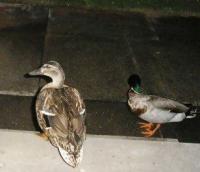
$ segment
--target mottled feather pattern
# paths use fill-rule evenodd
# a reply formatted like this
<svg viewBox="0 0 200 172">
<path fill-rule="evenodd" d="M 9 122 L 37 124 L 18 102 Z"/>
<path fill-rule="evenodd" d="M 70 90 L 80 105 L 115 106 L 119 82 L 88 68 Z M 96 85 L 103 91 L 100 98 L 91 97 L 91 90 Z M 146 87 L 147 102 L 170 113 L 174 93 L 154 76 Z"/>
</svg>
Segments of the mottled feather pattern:
<svg viewBox="0 0 200 172">
<path fill-rule="evenodd" d="M 149 99 L 148 102 L 149 102 L 156 108 L 170 111 L 175 113 L 179 113 L 186 112 L 190 109 L 188 107 L 176 101 L 170 99 L 158 97 L 159 96 L 149 95 Z"/>
<path fill-rule="evenodd" d="M 186 116 L 185 115 L 189 108 L 182 104 L 173 100 L 167 99 L 152 95 L 148 95 L 132 93 L 133 94 L 129 94 L 128 104 L 133 112 L 139 116 L 141 118 L 149 122 L 156 123 L 176 122 L 182 121 Z"/>
<path fill-rule="evenodd" d="M 172 112 L 177 113 L 187 112 L 189 108 L 182 104 L 173 100 L 168 99 L 159 97 L 157 96 L 152 95 L 134 94 L 129 94 L 129 98 L 128 103 L 132 111 L 137 113 L 139 116 L 141 113 L 145 113 L 147 110 L 148 109 L 149 111 L 155 108 Z"/>
<path fill-rule="evenodd" d="M 146 100 L 148 100 L 148 98 L 147 97 L 143 97 L 139 94 L 129 94 L 128 104 L 131 109 L 131 111 L 135 113 L 136 115 L 140 115 L 146 112 L 147 111 L 147 107 Z"/>
<path fill-rule="evenodd" d="M 51 142 L 54 146 L 59 147 L 65 150 L 70 154 L 72 154 L 75 156 L 79 156 L 80 151 L 82 147 L 83 142 L 85 139 L 86 128 L 84 123 L 85 119 L 85 115 L 80 115 L 80 111 L 86 108 L 84 104 L 80 96 L 80 95 L 76 89 L 66 86 L 60 89 L 50 88 L 46 88 L 42 89 L 37 98 L 36 105 L 37 118 L 39 125 L 44 132 L 49 138 Z M 51 128 L 47 130 L 46 127 L 46 123 L 44 119 L 44 114 L 41 113 L 41 109 L 56 115 L 54 116 L 48 116 Z"/>
<path fill-rule="evenodd" d="M 196 117 L 197 108 L 192 106 L 188 107 L 185 105 L 174 100 L 168 99 L 153 95 L 146 95 L 141 93 L 141 89 L 140 88 L 141 84 L 141 80 L 139 75 L 135 74 L 133 74 L 129 77 L 128 82 L 130 88 L 128 92 L 128 104 L 132 112 L 133 112 L 138 115 L 138 117 L 150 123 L 151 124 L 145 123 L 140 123 L 140 128 L 145 129 L 142 133 L 147 137 L 149 137 L 153 135 L 159 129 L 160 125 L 160 124 L 174 122 L 180 122 L 187 118 L 192 118 Z M 153 123 L 157 124 L 156 125 L 155 129 L 152 124 L 152 123 Z M 195 108 L 195 111 L 191 110 Z"/>
</svg>

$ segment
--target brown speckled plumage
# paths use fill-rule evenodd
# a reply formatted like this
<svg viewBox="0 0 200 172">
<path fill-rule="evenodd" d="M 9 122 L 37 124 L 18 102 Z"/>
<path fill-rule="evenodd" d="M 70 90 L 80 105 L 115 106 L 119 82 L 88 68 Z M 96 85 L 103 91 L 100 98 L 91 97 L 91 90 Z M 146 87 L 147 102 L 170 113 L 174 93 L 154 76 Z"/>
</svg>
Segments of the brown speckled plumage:
<svg viewBox="0 0 200 172">
<path fill-rule="evenodd" d="M 33 71 L 28 74 L 33 75 L 44 75 L 50 77 L 53 81 L 47 84 L 42 88 L 37 96 L 36 103 L 36 111 L 38 123 L 40 127 L 44 133 L 55 147 L 57 147 L 64 161 L 72 167 L 76 167 L 82 159 L 83 149 L 83 143 L 85 139 L 86 135 L 85 117 L 85 105 L 78 91 L 74 88 L 64 85 L 65 75 L 63 70 L 59 63 L 54 61 L 49 61 L 40 68 Z"/>
<path fill-rule="evenodd" d="M 80 112 L 86 108 L 77 90 L 73 88 L 66 86 L 60 89 L 50 88 L 45 88 L 41 91 L 37 97 L 36 105 L 36 109 L 37 117 L 39 125 L 43 131 L 48 137 L 53 145 L 57 147 L 59 146 L 65 150 L 72 153 L 74 157 L 79 156 L 80 149 L 82 148 L 83 141 L 85 140 L 86 128 L 84 123 L 85 119 L 85 115 L 80 115 Z M 41 111 L 45 111 L 56 115 L 54 116 L 48 116 L 49 123 L 51 128 L 47 130 L 47 125 L 45 120 L 44 115 Z M 74 144 L 74 151 L 70 150 L 69 143 Z"/>
</svg>

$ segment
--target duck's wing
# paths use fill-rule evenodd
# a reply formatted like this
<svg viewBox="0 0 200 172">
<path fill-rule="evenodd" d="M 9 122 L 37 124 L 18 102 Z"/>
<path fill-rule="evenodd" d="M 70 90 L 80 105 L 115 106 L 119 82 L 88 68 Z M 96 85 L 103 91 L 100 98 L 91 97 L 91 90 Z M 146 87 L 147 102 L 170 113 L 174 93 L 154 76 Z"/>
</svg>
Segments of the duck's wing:
<svg viewBox="0 0 200 172">
<path fill-rule="evenodd" d="M 71 139 L 70 142 L 72 142 L 77 145 L 81 144 L 85 135 L 85 105 L 78 91 L 74 88 L 68 87 L 66 87 L 61 90 L 54 92 L 50 101 L 51 105 L 49 107 L 50 112 L 56 115 L 52 117 L 50 117 L 50 124 L 54 129 L 56 133 L 59 137 L 68 137 L 66 138 Z"/>
<path fill-rule="evenodd" d="M 85 140 L 86 129 L 85 124 L 85 105 L 79 93 L 76 89 L 69 87 L 64 87 L 63 89 L 57 90 L 56 89 L 52 90 L 48 89 L 44 90 L 39 94 L 38 99 L 36 104 L 36 108 L 38 119 L 39 124 L 44 131 L 48 127 L 47 122 L 44 117 L 45 115 L 48 117 L 49 127 L 52 130 L 48 130 L 48 136 L 50 140 L 53 145 L 59 148 L 60 153 L 63 158 L 69 165 L 74 166 L 79 163 L 82 155 L 81 154 L 83 141 Z"/>
<path fill-rule="evenodd" d="M 50 107 L 52 103 L 51 102 L 51 98 L 53 91 L 50 89 L 45 89 L 40 92 L 39 93 L 36 100 L 36 110 L 37 120 L 40 127 L 43 132 L 47 131 L 46 130 L 46 128 L 50 127 L 49 121 L 46 120 L 48 120 L 48 116 L 45 115 L 50 114 L 54 115 L 51 111 L 50 113 L 50 108 L 48 107 Z"/>
<path fill-rule="evenodd" d="M 60 90 L 52 89 L 50 89 L 50 88 L 42 90 L 42 92 L 38 95 L 36 103 L 36 110 L 39 124 L 42 130 L 47 127 L 49 127 L 45 123 L 44 115 L 48 116 L 49 121 L 48 122 L 50 126 L 56 128 L 65 134 L 71 130 L 76 131 L 78 135 L 82 131 L 80 128 L 84 124 L 85 114 L 85 105 L 78 91 L 74 88 L 68 87 L 66 87 Z M 68 126 L 71 125 L 70 127 Z"/>
<path fill-rule="evenodd" d="M 176 101 L 169 99 L 156 96 L 151 95 L 147 101 L 149 103 L 155 108 L 165 110 L 172 112 L 177 113 L 187 112 L 189 108 L 186 106 Z"/>
<path fill-rule="evenodd" d="M 66 87 L 68 86 L 64 87 L 64 95 L 63 99 L 68 103 L 70 103 L 70 106 L 75 109 L 76 109 L 78 113 L 77 115 L 83 116 L 87 113 L 84 112 L 86 111 L 85 109 L 85 105 L 81 96 L 80 95 L 80 94 L 77 89 L 70 87 Z"/>
</svg>

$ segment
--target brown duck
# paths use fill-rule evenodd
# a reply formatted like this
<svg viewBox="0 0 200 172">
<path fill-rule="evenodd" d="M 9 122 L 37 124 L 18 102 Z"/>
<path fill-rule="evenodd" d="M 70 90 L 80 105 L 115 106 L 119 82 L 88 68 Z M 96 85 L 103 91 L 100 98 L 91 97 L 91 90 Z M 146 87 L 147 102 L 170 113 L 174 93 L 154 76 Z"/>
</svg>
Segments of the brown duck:
<svg viewBox="0 0 200 172">
<path fill-rule="evenodd" d="M 65 79 L 65 75 L 63 70 L 59 63 L 55 61 L 49 61 L 40 68 L 33 71 L 28 74 L 31 75 L 44 75 L 51 78 L 52 82 L 48 83 L 42 88 L 37 96 L 36 103 L 36 111 L 38 123 L 43 132 L 45 136 L 47 136 L 51 143 L 59 150 L 60 154 L 65 162 L 70 166 L 75 167 L 81 162 L 83 154 L 83 143 L 85 139 L 86 132 L 85 119 L 85 105 L 79 93 L 76 89 L 71 87 L 64 84 Z"/>
</svg>

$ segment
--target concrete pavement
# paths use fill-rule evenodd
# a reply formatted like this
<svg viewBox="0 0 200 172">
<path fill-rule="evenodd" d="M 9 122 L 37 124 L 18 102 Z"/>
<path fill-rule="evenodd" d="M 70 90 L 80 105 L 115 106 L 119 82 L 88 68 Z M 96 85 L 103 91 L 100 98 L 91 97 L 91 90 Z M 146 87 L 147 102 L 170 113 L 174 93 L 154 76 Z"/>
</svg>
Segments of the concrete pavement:
<svg viewBox="0 0 200 172">
<path fill-rule="evenodd" d="M 140 172 L 167 172 L 171 171 L 176 172 L 186 172 L 190 171 L 195 172 L 200 172 L 200 165 L 199 161 L 200 157 L 200 144 L 193 144 L 179 143 L 175 140 L 171 140 L 165 141 L 161 140 L 147 141 L 136 138 L 128 137 L 122 137 L 102 136 L 88 135 L 84 147 L 84 157 L 82 162 L 78 168 L 74 169 L 68 166 L 63 162 L 56 149 L 48 142 L 37 136 L 35 132 L 31 132 L 7 130 L 0 130 L 0 171 L 5 172 L 9 172 L 13 171 L 18 172 L 33 172 L 37 171 L 44 172 L 53 172 L 57 171 L 62 172 L 102 172 L 131 172 L 135 171 Z"/>
</svg>

